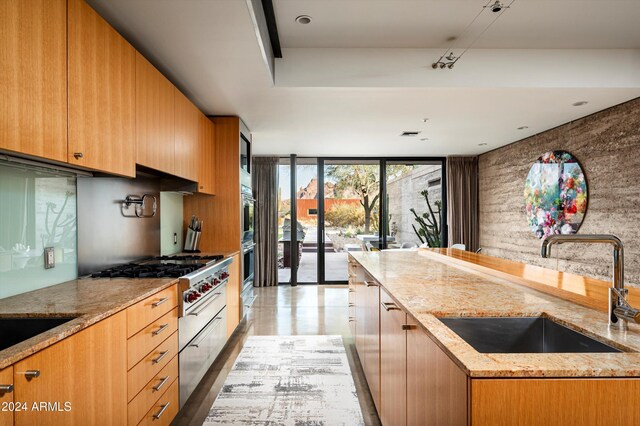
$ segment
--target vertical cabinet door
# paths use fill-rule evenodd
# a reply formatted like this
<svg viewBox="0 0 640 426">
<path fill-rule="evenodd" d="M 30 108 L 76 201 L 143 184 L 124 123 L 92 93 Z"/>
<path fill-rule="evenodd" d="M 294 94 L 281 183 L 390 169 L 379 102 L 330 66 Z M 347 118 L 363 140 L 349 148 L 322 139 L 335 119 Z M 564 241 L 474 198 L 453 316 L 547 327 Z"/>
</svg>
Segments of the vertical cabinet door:
<svg viewBox="0 0 640 426">
<path fill-rule="evenodd" d="M 406 386 L 407 374 L 406 365 L 407 348 L 406 332 L 402 327 L 406 322 L 406 315 L 383 289 L 380 289 L 380 348 L 381 384 L 380 388 L 381 396 L 381 408 L 380 416 L 383 426 L 406 426 Z"/>
<path fill-rule="evenodd" d="M 66 29 L 67 17 L 66 0 L 1 0 L 0 8 L 0 148 L 25 154 L 66 162 L 67 158 L 67 40 Z"/>
<path fill-rule="evenodd" d="M 380 298 L 379 285 L 369 277 L 365 277 L 365 339 L 364 343 L 365 361 L 364 370 L 367 381 L 373 400 L 379 414 L 380 412 L 380 336 Z"/>
<path fill-rule="evenodd" d="M 200 132 L 200 118 L 201 114 L 197 107 L 190 102 L 188 98 L 181 93 L 178 89 L 174 87 L 175 97 L 174 105 L 175 115 L 175 175 L 193 181 L 198 181 L 199 159 L 202 155 L 199 151 L 200 145 L 199 130 Z"/>
<path fill-rule="evenodd" d="M 425 332 L 414 325 L 407 333 L 407 392 L 407 426 L 414 426 L 447 425 L 456 426 L 467 425 L 467 376 L 431 339 Z"/>
<path fill-rule="evenodd" d="M 10 366 L 0 370 L 0 425 L 13 425 L 13 408 L 11 404 L 14 402 L 13 377 L 13 367 Z"/>
<path fill-rule="evenodd" d="M 232 257 L 232 262 L 229 266 L 228 270 L 229 274 L 228 282 L 226 287 L 227 307 L 226 320 L 227 318 L 227 337 L 229 337 L 235 330 L 240 321 L 241 303 L 240 297 L 242 289 L 242 275 L 240 270 L 241 266 L 241 259 L 239 254 L 237 254 Z"/>
<path fill-rule="evenodd" d="M 69 73 L 69 142 L 68 163 L 115 174 L 135 177 L 135 49 L 103 19 L 83 0 L 68 0 Z"/>
<path fill-rule="evenodd" d="M 214 123 L 207 117 L 203 114 L 200 114 L 199 122 L 200 126 L 200 142 L 198 168 L 198 192 L 211 195 L 215 195 L 214 186 L 215 137 Z"/>
<path fill-rule="evenodd" d="M 141 165 L 171 174 L 175 173 L 175 119 L 174 114 L 175 88 L 161 73 L 138 52 L 136 52 L 136 143 L 137 149 L 136 162 Z"/>
<path fill-rule="evenodd" d="M 364 371 L 366 361 L 365 356 L 365 334 L 366 332 L 365 327 L 366 315 L 365 317 L 366 309 L 366 288 L 364 281 L 358 280 L 355 286 L 355 320 L 356 338 L 355 342 L 358 355 Z"/>
<path fill-rule="evenodd" d="M 15 401 L 24 402 L 30 407 L 30 411 L 18 411 L 14 413 L 16 426 L 29 425 L 124 425 L 127 421 L 127 368 L 126 311 L 122 311 L 14 364 Z M 42 410 L 33 411 L 34 404 Z"/>
</svg>

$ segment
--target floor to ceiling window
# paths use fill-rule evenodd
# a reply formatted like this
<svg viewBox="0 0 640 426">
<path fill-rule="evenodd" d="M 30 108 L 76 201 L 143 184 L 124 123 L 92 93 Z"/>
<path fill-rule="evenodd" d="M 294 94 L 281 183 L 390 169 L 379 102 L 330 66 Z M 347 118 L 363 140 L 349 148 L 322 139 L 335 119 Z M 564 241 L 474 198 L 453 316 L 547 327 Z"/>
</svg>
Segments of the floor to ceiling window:
<svg viewBox="0 0 640 426">
<path fill-rule="evenodd" d="M 446 245 L 446 201 L 444 171 L 445 163 L 443 158 L 396 159 L 392 158 L 297 158 L 294 177 L 289 158 L 282 158 L 279 167 L 278 216 L 279 232 L 279 282 L 283 284 L 291 282 L 303 284 L 330 283 L 346 283 L 348 279 L 348 252 L 383 250 L 387 248 L 411 248 L 426 244 L 432 247 Z M 292 259 L 291 232 L 296 229 L 298 256 L 297 263 Z M 292 222 L 291 213 L 292 202 L 297 206 L 297 217 Z"/>
</svg>

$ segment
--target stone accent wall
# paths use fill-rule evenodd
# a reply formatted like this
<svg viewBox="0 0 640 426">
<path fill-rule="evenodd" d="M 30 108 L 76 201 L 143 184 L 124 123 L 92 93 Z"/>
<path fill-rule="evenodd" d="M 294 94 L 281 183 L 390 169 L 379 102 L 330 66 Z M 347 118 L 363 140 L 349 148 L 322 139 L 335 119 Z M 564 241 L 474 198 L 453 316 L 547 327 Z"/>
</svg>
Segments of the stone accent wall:
<svg viewBox="0 0 640 426">
<path fill-rule="evenodd" d="M 554 259 L 542 259 L 539 254 L 541 241 L 534 236 L 528 227 L 524 206 L 524 183 L 532 163 L 543 153 L 550 150 L 565 150 L 575 155 L 582 166 L 587 179 L 589 196 L 587 213 L 579 233 L 609 233 L 617 235 L 625 244 L 626 282 L 640 287 L 640 97 L 628 102 L 561 126 L 482 155 L 479 160 L 480 196 L 480 244 L 485 254 L 606 280 L 611 280 L 611 249 L 607 246 L 569 244 L 553 247 Z"/>
<path fill-rule="evenodd" d="M 428 183 L 433 180 L 442 178 L 442 170 L 440 165 L 420 165 L 409 173 L 387 183 L 387 193 L 389 197 L 389 213 L 391 214 L 390 227 L 390 231 L 398 243 L 412 242 L 418 245 L 421 244 L 412 227 L 412 225 L 416 223 L 413 215 L 409 209 L 414 207 L 418 214 L 426 212 L 428 208 L 423 197 L 420 192 L 428 188 L 430 200 L 433 207 L 435 202 L 441 200 L 441 184 L 436 185 L 429 188 Z"/>
</svg>

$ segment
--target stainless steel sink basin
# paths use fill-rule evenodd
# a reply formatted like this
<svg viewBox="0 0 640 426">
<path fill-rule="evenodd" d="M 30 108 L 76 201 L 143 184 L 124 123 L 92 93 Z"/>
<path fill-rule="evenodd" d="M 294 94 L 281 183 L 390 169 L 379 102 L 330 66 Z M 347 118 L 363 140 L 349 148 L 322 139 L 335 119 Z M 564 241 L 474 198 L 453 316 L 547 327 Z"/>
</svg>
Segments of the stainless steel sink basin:
<svg viewBox="0 0 640 426">
<path fill-rule="evenodd" d="M 74 317 L 66 317 L 62 318 L 0 318 L 0 350 L 3 350 L 28 339 L 51 329 L 74 319 Z"/>
<path fill-rule="evenodd" d="M 458 317 L 454 318 L 440 318 L 441 321 L 479 352 L 484 353 L 614 353 L 621 351 L 595 340 L 546 318 L 540 317 L 481 317 L 467 318 Z"/>
</svg>

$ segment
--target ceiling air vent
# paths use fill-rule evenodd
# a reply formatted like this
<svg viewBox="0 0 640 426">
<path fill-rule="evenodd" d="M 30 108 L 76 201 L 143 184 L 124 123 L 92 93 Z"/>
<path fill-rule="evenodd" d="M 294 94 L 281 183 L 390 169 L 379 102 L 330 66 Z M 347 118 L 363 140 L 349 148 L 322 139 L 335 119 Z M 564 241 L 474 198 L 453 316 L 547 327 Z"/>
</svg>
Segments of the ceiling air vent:
<svg viewBox="0 0 640 426">
<path fill-rule="evenodd" d="M 421 133 L 420 131 L 403 131 L 400 136 L 407 137 L 414 137 Z"/>
</svg>

